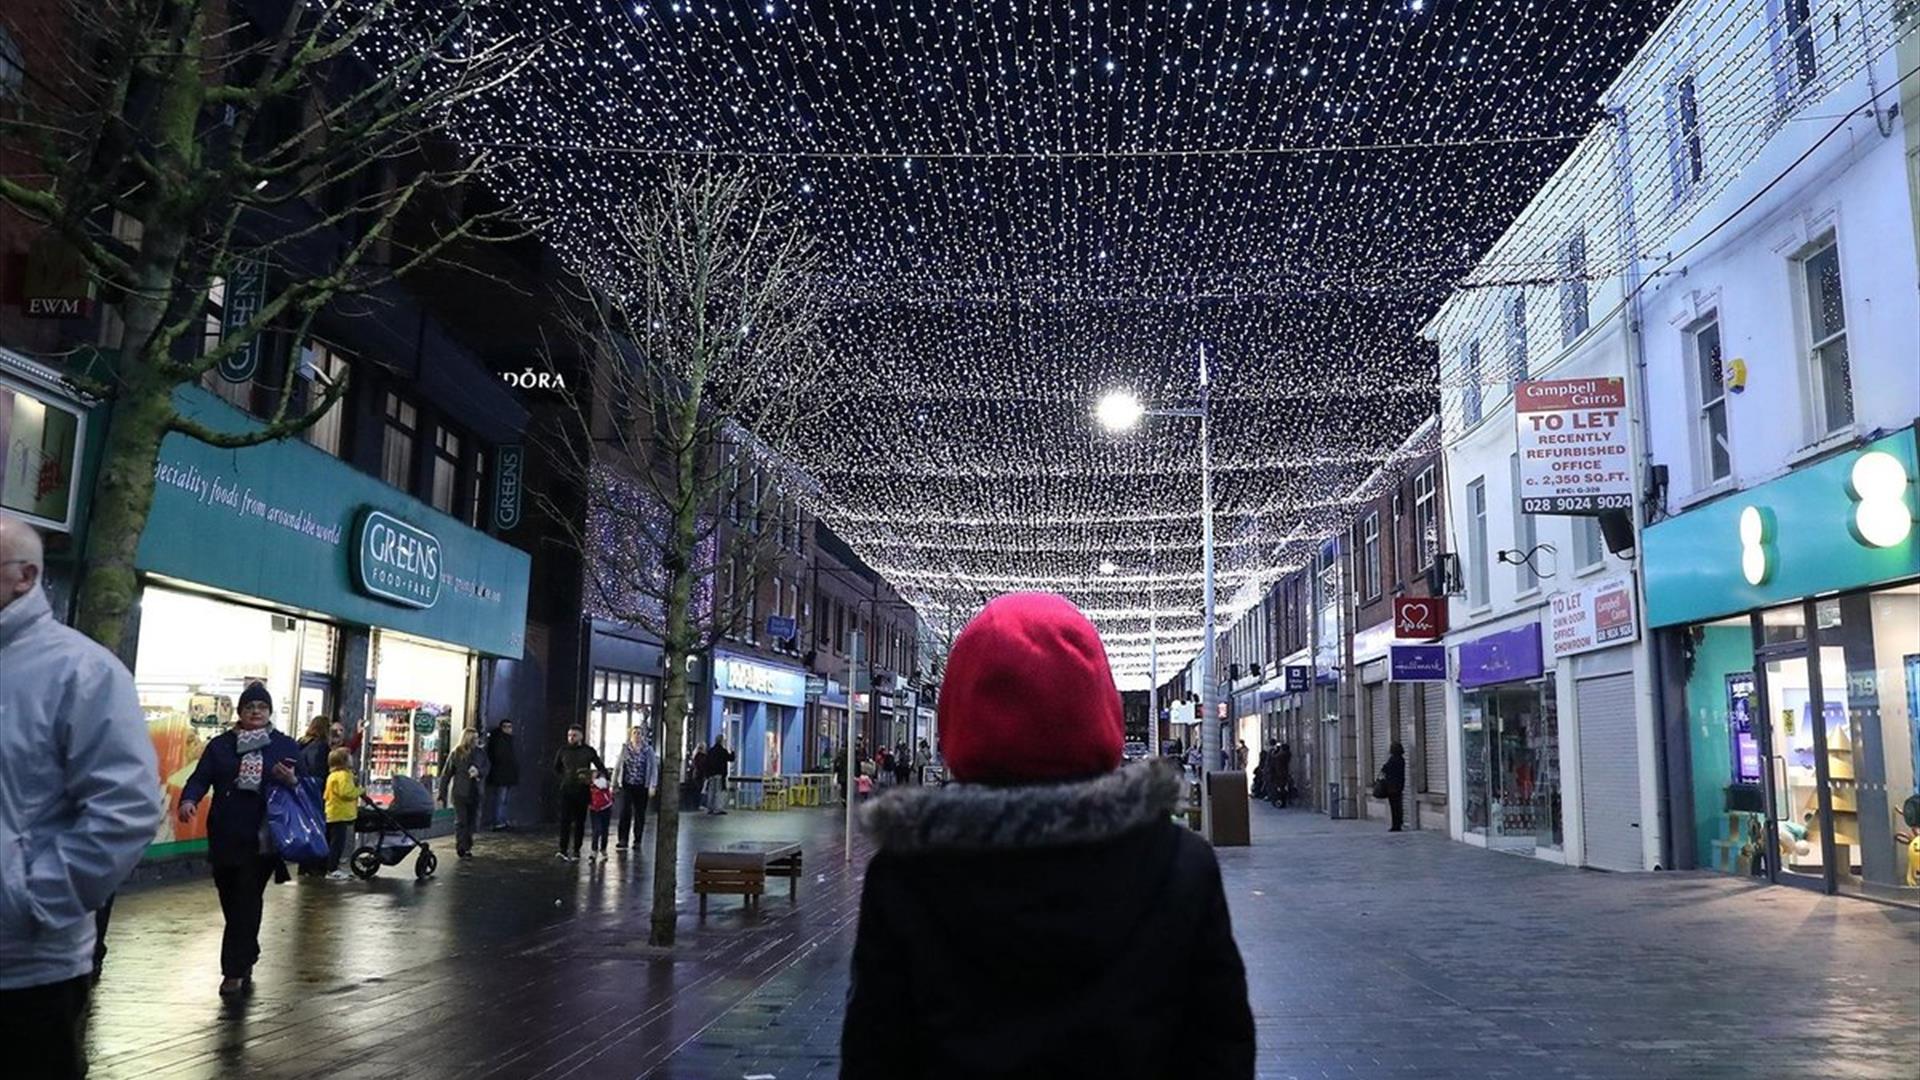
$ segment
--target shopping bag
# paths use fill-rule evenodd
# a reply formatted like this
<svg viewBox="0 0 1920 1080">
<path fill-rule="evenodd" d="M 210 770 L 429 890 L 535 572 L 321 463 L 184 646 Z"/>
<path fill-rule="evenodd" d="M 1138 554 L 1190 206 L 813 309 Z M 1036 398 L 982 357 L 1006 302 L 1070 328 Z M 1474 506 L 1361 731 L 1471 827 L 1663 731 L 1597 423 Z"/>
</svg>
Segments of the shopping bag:
<svg viewBox="0 0 1920 1080">
<path fill-rule="evenodd" d="M 301 778 L 292 786 L 268 781 L 267 814 L 269 833 L 276 851 L 286 862 L 299 863 L 325 860 L 329 852 L 319 784 L 315 779 Z"/>
<path fill-rule="evenodd" d="M 1383 777 L 1376 780 L 1373 786 L 1372 792 L 1372 796 L 1377 799 L 1384 799 L 1388 797 L 1389 791 L 1386 779 Z"/>
</svg>

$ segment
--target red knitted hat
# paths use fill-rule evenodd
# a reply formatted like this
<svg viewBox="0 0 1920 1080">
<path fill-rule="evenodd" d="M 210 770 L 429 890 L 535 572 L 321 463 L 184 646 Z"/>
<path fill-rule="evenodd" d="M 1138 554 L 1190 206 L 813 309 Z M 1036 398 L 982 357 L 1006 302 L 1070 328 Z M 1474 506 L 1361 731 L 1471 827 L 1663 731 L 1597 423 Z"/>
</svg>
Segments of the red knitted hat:
<svg viewBox="0 0 1920 1080">
<path fill-rule="evenodd" d="M 1121 703 L 1100 637 L 1092 623 L 1066 598 L 1045 593 L 1014 593 L 995 598 L 963 629 L 950 650 L 939 696 L 939 720 L 943 755 L 956 779 L 968 782 L 1007 783 L 1055 781 L 1089 777 L 1113 770 L 1122 760 L 1124 726 Z"/>
</svg>

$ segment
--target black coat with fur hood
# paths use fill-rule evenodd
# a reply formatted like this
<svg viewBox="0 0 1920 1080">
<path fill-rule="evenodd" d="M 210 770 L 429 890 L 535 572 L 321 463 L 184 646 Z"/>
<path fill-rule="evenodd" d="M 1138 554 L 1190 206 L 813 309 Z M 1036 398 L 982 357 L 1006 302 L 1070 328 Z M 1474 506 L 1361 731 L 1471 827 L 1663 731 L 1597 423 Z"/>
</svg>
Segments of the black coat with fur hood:
<svg viewBox="0 0 1920 1080">
<path fill-rule="evenodd" d="M 1203 839 L 1169 820 L 1181 783 L 1172 769 L 1149 762 L 1083 782 L 1009 787 L 961 785 L 903 790 L 884 796 L 863 810 L 863 823 L 880 847 L 867 869 L 842 1046 L 842 1078 L 1197 1078 L 1251 1078 L 1254 1073 L 1254 1031 L 1246 983 L 1213 850 Z"/>
</svg>

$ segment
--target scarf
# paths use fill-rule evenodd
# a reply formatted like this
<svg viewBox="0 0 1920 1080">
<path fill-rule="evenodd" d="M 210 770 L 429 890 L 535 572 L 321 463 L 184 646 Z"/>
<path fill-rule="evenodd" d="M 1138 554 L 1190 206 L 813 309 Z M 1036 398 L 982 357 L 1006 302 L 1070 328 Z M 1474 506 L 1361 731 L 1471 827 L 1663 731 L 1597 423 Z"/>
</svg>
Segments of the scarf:
<svg viewBox="0 0 1920 1080">
<path fill-rule="evenodd" d="M 271 726 L 252 730 L 236 728 L 237 749 L 241 756 L 235 785 L 237 789 L 256 792 L 260 791 L 263 777 L 263 750 L 269 745 L 272 734 Z"/>
</svg>

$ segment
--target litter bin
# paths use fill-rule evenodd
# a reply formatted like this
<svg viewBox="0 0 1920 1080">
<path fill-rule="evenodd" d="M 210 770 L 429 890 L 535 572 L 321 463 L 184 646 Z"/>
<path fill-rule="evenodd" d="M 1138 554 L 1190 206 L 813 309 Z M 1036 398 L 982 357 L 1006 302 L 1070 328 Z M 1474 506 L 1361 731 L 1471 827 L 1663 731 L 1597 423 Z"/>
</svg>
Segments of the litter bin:
<svg viewBox="0 0 1920 1080">
<path fill-rule="evenodd" d="M 1208 779 L 1211 802 L 1212 843 L 1217 847 L 1250 845 L 1249 802 L 1246 772 L 1238 770 L 1210 773 Z"/>
</svg>

